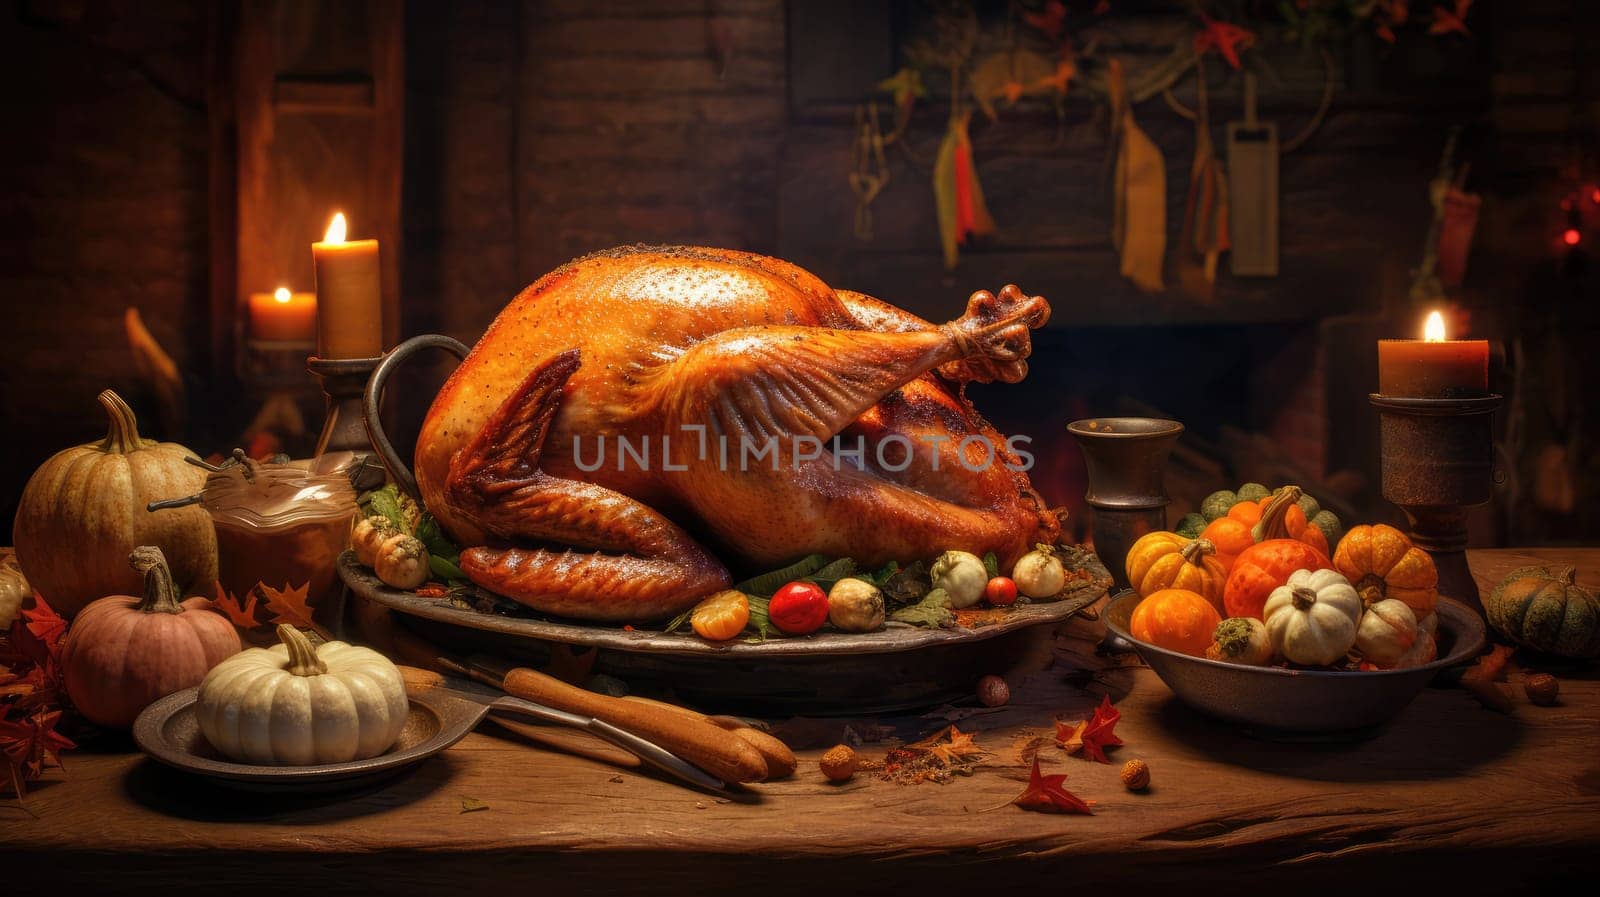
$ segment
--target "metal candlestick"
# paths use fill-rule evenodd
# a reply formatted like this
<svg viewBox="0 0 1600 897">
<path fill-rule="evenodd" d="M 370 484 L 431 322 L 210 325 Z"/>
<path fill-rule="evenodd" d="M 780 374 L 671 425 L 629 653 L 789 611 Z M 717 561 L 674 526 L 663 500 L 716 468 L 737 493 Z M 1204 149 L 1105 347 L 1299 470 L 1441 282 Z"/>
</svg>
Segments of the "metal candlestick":
<svg viewBox="0 0 1600 897">
<path fill-rule="evenodd" d="M 384 483 L 383 467 L 375 455 L 363 420 L 362 399 L 368 379 L 383 358 L 329 359 L 309 357 L 306 366 L 320 380 L 326 399 L 324 424 L 316 445 L 315 453 L 318 457 L 326 452 L 351 451 L 360 459 L 361 465 L 351 477 L 358 491 L 377 488 Z"/>
<path fill-rule="evenodd" d="M 1484 612 L 1477 587 L 1466 562 L 1468 511 L 1489 501 L 1494 474 L 1493 465 L 1492 414 L 1502 403 L 1499 395 L 1464 398 L 1415 398 L 1370 394 L 1371 403 L 1379 409 L 1382 492 L 1385 498 L 1402 508 L 1410 521 L 1412 541 L 1433 556 L 1439 574 L 1438 593 L 1464 602 L 1482 616 Z"/>
<path fill-rule="evenodd" d="M 1130 587 L 1126 576 L 1126 556 L 1133 543 L 1146 533 L 1166 528 L 1166 506 L 1171 502 L 1164 486 L 1164 470 L 1168 455 L 1185 427 L 1177 421 L 1136 417 L 1119 418 L 1096 418 L 1072 422 L 1068 428 L 1083 450 L 1089 483 L 1084 499 L 1094 509 L 1093 538 L 1096 554 L 1109 570 L 1118 589 Z"/>
</svg>

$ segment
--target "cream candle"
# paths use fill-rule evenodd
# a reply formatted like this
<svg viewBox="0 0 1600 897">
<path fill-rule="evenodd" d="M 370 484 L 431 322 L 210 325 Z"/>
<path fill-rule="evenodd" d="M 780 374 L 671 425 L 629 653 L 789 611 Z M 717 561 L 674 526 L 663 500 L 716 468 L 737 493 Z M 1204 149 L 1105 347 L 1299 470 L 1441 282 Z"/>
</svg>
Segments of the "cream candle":
<svg viewBox="0 0 1600 897">
<path fill-rule="evenodd" d="M 273 293 L 252 293 L 249 298 L 249 334 L 253 340 L 277 342 L 310 342 L 316 333 L 316 307 L 315 294 L 291 292 L 287 287 L 280 287 Z"/>
<path fill-rule="evenodd" d="M 323 241 L 313 244 L 316 289 L 317 355 L 322 358 L 339 359 L 376 357 L 383 353 L 379 245 L 376 239 L 346 241 L 347 224 L 343 213 L 335 213 Z"/>
<path fill-rule="evenodd" d="M 1379 393 L 1384 396 L 1430 398 L 1463 398 L 1487 395 L 1488 340 L 1447 340 L 1442 315 L 1434 310 L 1426 320 L 1423 340 L 1380 340 L 1378 344 L 1379 356 Z"/>
</svg>

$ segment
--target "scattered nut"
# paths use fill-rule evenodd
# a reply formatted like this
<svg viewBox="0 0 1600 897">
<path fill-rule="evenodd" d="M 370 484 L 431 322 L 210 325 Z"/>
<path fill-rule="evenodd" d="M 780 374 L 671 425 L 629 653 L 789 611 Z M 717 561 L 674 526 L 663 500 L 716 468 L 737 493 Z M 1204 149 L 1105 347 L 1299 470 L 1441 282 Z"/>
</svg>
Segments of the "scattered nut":
<svg viewBox="0 0 1600 897">
<path fill-rule="evenodd" d="M 1559 682 L 1553 675 L 1540 673 L 1527 677 L 1524 682 L 1524 690 L 1529 700 L 1533 703 L 1540 706 L 1550 706 L 1556 704 L 1559 694 Z"/>
<path fill-rule="evenodd" d="M 1145 761 L 1138 759 L 1133 759 L 1126 762 L 1121 769 L 1120 778 L 1125 787 L 1130 791 L 1141 792 L 1148 788 L 1150 781 L 1150 773 L 1148 765 Z"/>
<path fill-rule="evenodd" d="M 1010 696 L 1009 687 L 1002 677 L 994 675 L 986 675 L 980 679 L 977 688 L 977 694 L 981 703 L 987 707 L 998 707 L 1008 703 Z"/>
<path fill-rule="evenodd" d="M 859 759 L 855 751 L 848 746 L 840 744 L 830 749 L 824 754 L 819 762 L 819 766 L 825 777 L 834 782 L 843 782 L 851 779 L 859 767 Z"/>
</svg>

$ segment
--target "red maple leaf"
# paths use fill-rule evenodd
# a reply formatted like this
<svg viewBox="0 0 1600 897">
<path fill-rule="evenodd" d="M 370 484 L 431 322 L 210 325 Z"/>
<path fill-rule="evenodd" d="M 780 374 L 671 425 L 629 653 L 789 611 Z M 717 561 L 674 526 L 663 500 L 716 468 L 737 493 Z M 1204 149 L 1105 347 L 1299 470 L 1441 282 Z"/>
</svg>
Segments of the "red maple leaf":
<svg viewBox="0 0 1600 897">
<path fill-rule="evenodd" d="M 1464 20 L 1474 0 L 1455 0 L 1455 6 L 1453 11 L 1442 5 L 1435 7 L 1433 21 L 1429 28 L 1429 35 L 1443 35 L 1451 33 L 1459 33 L 1470 37 L 1470 32 Z"/>
<path fill-rule="evenodd" d="M 1038 30 L 1052 40 L 1060 40 L 1065 26 L 1066 6 L 1059 0 L 1048 0 L 1038 12 L 1023 12 L 1022 17 L 1030 26 Z"/>
<path fill-rule="evenodd" d="M 212 605 L 220 611 L 239 629 L 248 630 L 256 628 L 259 624 L 254 614 L 258 604 L 258 597 L 254 589 L 247 593 L 248 601 L 241 603 L 239 598 L 225 591 L 220 582 L 215 585 L 217 594 Z"/>
<path fill-rule="evenodd" d="M 286 583 L 282 590 L 275 589 L 263 583 L 258 584 L 256 588 L 265 599 L 267 612 L 273 625 L 287 623 L 298 628 L 321 630 L 313 620 L 313 612 L 309 604 L 309 581 L 298 587 L 293 587 Z"/>
<path fill-rule="evenodd" d="M 1120 711 L 1114 708 L 1107 694 L 1089 719 L 1072 724 L 1056 721 L 1058 744 L 1070 753 L 1081 752 L 1086 758 L 1102 763 L 1110 763 L 1105 753 L 1106 748 L 1124 744 L 1115 734 L 1114 729 L 1120 718 Z"/>
<path fill-rule="evenodd" d="M 0 719 L 0 758 L 4 759 L 9 771 L 9 785 L 20 799 L 25 794 L 27 782 L 39 778 L 45 768 L 60 766 L 59 751 L 77 747 L 72 741 L 54 730 L 62 715 L 60 710 L 40 710 L 29 716 L 13 721 Z"/>
<path fill-rule="evenodd" d="M 1027 789 L 1011 802 L 1017 806 L 1029 811 L 1056 813 L 1094 814 L 1090 804 L 1061 787 L 1067 775 L 1042 775 L 1037 757 L 1034 757 Z"/>
<path fill-rule="evenodd" d="M 1215 20 L 1202 13 L 1201 16 L 1203 27 L 1195 36 L 1194 47 L 1196 53 L 1202 55 L 1214 48 L 1228 63 L 1235 71 L 1242 68 L 1239 52 L 1253 45 L 1256 37 L 1254 33 L 1231 23 Z"/>
<path fill-rule="evenodd" d="M 10 629 L 10 640 L 12 648 L 22 657 L 36 664 L 43 664 L 57 659 L 67 630 L 67 621 L 52 609 L 43 597 L 36 592 L 33 596 L 33 606 L 22 610 Z"/>
</svg>

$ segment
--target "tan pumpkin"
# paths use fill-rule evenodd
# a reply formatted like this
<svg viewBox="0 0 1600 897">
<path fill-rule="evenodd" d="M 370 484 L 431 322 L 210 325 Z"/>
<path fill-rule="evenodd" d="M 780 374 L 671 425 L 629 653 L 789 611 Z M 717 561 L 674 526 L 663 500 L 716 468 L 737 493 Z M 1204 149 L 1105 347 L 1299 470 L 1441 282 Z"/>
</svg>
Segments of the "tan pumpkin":
<svg viewBox="0 0 1600 897">
<path fill-rule="evenodd" d="M 170 571 L 159 548 L 141 545 L 132 552 L 127 562 L 144 580 L 143 597 L 113 596 L 94 601 L 79 614 L 70 627 L 60 655 L 64 684 L 75 708 L 89 720 L 105 727 L 128 728 L 145 707 L 162 697 L 200 684 L 214 666 L 242 650 L 235 626 L 206 599 L 198 597 L 179 602 Z"/>
<path fill-rule="evenodd" d="M 110 389 L 98 396 L 111 422 L 106 439 L 57 452 L 32 475 L 23 491 L 14 526 L 14 539 L 21 568 L 34 588 L 61 614 L 71 618 L 91 601 L 107 595 L 136 594 L 141 586 L 139 576 L 129 569 L 126 558 L 137 545 L 160 547 L 170 563 L 173 577 L 183 591 L 208 591 L 217 578 L 216 534 L 209 513 L 199 506 L 149 512 L 149 502 L 186 497 L 201 492 L 208 472 L 183 460 L 195 455 L 181 445 L 141 439 L 132 409 Z"/>
<path fill-rule="evenodd" d="M 1367 607 L 1386 599 L 1396 599 L 1405 603 L 1419 620 L 1431 612 L 1437 601 L 1438 573 L 1432 557 L 1412 543 L 1406 535 L 1394 527 L 1378 524 L 1353 526 L 1339 542 L 1332 560 L 1334 568 L 1351 582 Z"/>
<path fill-rule="evenodd" d="M 16 559 L 14 550 L 9 548 L 0 549 L 0 633 L 9 628 L 19 612 L 22 603 L 32 595 L 32 590 L 26 578 L 22 573 Z"/>
<path fill-rule="evenodd" d="M 1216 548 L 1209 540 L 1185 538 L 1173 532 L 1153 531 L 1139 538 L 1129 550 L 1126 560 L 1126 570 L 1130 585 L 1142 596 L 1148 596 L 1160 590 L 1173 588 L 1193 591 L 1205 598 L 1221 613 L 1223 587 L 1227 577 L 1227 568 L 1216 556 Z"/>
</svg>

